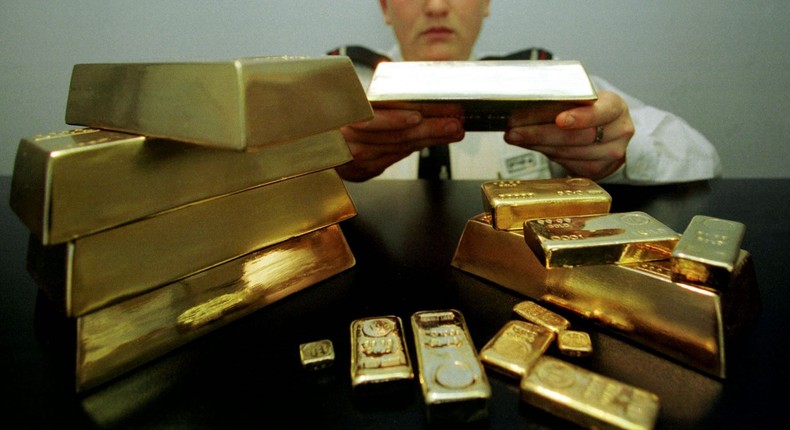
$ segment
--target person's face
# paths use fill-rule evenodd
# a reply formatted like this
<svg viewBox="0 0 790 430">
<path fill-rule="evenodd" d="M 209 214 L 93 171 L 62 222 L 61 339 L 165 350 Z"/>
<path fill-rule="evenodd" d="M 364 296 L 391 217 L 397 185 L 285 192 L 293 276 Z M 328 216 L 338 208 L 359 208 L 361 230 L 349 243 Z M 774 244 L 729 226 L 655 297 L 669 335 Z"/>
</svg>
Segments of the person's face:
<svg viewBox="0 0 790 430">
<path fill-rule="evenodd" d="M 483 19 L 489 15 L 489 0 L 379 0 L 386 24 L 392 27 L 400 46 L 403 59 L 409 61 L 435 61 L 468 60 L 482 26 Z"/>
</svg>

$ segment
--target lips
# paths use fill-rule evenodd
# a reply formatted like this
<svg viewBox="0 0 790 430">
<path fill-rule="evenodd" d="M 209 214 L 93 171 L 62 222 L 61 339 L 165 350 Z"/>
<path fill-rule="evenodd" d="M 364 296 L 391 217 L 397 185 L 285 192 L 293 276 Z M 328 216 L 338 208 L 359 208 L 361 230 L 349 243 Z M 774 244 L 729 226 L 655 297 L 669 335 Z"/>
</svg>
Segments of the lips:
<svg viewBox="0 0 790 430">
<path fill-rule="evenodd" d="M 421 32 L 421 36 L 434 37 L 446 37 L 451 35 L 455 32 L 451 28 L 443 26 L 432 26 Z"/>
</svg>

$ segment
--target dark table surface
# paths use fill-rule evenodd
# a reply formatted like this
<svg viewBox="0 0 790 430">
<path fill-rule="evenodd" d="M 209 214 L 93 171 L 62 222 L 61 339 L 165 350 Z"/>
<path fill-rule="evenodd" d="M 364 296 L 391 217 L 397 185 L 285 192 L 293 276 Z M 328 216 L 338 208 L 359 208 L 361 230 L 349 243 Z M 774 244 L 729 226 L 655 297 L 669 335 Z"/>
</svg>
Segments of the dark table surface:
<svg viewBox="0 0 790 430">
<path fill-rule="evenodd" d="M 376 181 L 347 185 L 359 215 L 340 224 L 357 262 L 352 268 L 235 321 L 85 394 L 75 395 L 66 383 L 61 361 L 49 345 L 54 341 L 36 333 L 35 320 L 38 292 L 24 265 L 29 233 L 8 206 L 10 176 L 0 177 L 1 266 L 0 333 L 2 420 L 26 428 L 330 428 L 412 429 L 428 427 L 418 384 L 397 399 L 379 402 L 361 402 L 350 393 L 350 321 L 369 316 L 398 315 L 406 325 L 415 311 L 452 308 L 462 311 L 478 350 L 512 317 L 511 306 L 527 298 L 450 266 L 450 262 L 467 220 L 483 211 L 479 181 Z M 642 210 L 681 233 L 693 216 L 699 214 L 739 221 L 747 226 L 742 247 L 753 255 L 762 304 L 760 320 L 743 347 L 730 353 L 739 357 L 724 380 L 713 379 L 570 315 L 574 327 L 591 332 L 596 353 L 580 363 L 592 371 L 656 393 L 661 398 L 661 412 L 655 428 L 781 428 L 790 379 L 790 339 L 784 330 L 790 322 L 790 293 L 785 290 L 790 274 L 788 266 L 790 179 L 723 179 L 706 182 L 650 187 L 605 186 L 613 198 L 612 212 Z M 513 381 L 488 372 L 493 391 L 489 419 L 475 427 L 490 428 L 570 428 L 574 426 L 523 403 Z M 337 356 L 334 367 L 318 372 L 307 372 L 300 367 L 298 344 L 327 337 L 334 342 Z"/>
</svg>

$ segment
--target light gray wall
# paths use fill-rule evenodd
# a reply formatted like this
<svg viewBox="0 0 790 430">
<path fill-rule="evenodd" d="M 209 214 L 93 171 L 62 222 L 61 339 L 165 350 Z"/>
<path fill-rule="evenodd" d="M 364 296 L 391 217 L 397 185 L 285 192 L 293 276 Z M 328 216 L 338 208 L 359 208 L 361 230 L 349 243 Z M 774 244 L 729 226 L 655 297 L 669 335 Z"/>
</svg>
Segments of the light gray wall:
<svg viewBox="0 0 790 430">
<path fill-rule="evenodd" d="M 492 0 L 492 16 L 485 22 L 478 48 L 484 50 L 512 51 L 531 46 L 546 47 L 564 59 L 582 60 L 589 72 L 601 76 L 645 102 L 681 115 L 710 139 L 722 153 L 725 177 L 789 177 L 785 162 L 790 135 L 790 25 L 790 2 L 786 0 L 658 0 L 579 0 Z M 9 175 L 20 138 L 72 128 L 64 123 L 65 105 L 72 65 L 79 63 L 108 62 L 224 60 L 242 56 L 283 55 L 319 55 L 340 44 L 360 44 L 387 50 L 394 42 L 388 27 L 384 26 L 375 0 L 249 0 L 227 1 L 191 0 L 74 0 L 70 1 L 2 0 L 0 10 L 0 174 Z"/>
</svg>

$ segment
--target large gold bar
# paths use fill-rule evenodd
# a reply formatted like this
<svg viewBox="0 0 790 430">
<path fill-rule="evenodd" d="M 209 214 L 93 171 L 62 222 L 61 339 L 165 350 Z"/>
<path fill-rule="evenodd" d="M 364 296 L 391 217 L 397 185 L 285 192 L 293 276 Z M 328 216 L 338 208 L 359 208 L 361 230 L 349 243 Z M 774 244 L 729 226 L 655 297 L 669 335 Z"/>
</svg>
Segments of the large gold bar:
<svg viewBox="0 0 790 430">
<path fill-rule="evenodd" d="M 610 212 L 612 196 L 595 182 L 584 178 L 554 178 L 556 179 L 492 181 L 483 183 L 481 187 L 484 211 L 491 213 L 494 228 L 505 230 L 523 229 L 525 220 L 544 218 L 552 218 L 579 215 L 603 214 Z"/>
<path fill-rule="evenodd" d="M 428 421 L 432 424 L 456 424 L 476 422 L 488 418 L 488 406 L 491 396 L 491 390 L 484 367 L 480 361 L 462 314 L 453 308 L 448 310 L 420 311 L 413 314 L 411 319 L 419 370 L 419 379 L 425 404 Z"/>
<path fill-rule="evenodd" d="M 526 242 L 544 266 L 550 268 L 616 263 L 620 264 L 667 259 L 671 257 L 672 251 L 680 238 L 679 234 L 644 212 L 627 212 L 597 215 L 567 216 L 556 218 L 529 220 L 524 223 L 524 235 Z"/>
<path fill-rule="evenodd" d="M 351 384 L 355 394 L 359 395 L 360 392 L 381 394 L 390 391 L 395 391 L 404 384 L 411 383 L 414 377 L 411 361 L 405 341 L 402 322 L 398 316 L 386 316 L 362 318 L 353 321 L 350 326 L 351 342 Z"/>
<path fill-rule="evenodd" d="M 75 385 L 77 391 L 84 391 L 110 380 L 209 332 L 350 268 L 356 263 L 339 225 L 331 225 L 321 229 L 292 238 L 194 274 L 184 279 L 88 314 L 66 320 L 76 324 L 76 362 Z"/>
<path fill-rule="evenodd" d="M 583 66 L 578 61 L 508 60 L 502 61 L 465 61 L 383 62 L 377 66 L 367 91 L 368 99 L 373 107 L 414 109 L 422 111 L 425 116 L 457 116 L 464 121 L 464 128 L 468 131 L 485 131 L 505 130 L 514 115 L 521 125 L 553 122 L 557 114 L 569 108 L 592 103 L 597 99 L 597 94 Z"/>
<path fill-rule="evenodd" d="M 549 329 L 526 321 L 516 320 L 509 320 L 480 351 L 479 358 L 487 366 L 505 375 L 519 380 L 527 375 L 532 367 L 538 359 L 548 349 L 555 337 L 555 333 Z"/>
<path fill-rule="evenodd" d="M 553 357 L 545 356 L 539 359 L 531 373 L 520 382 L 521 399 L 527 403 L 588 429 L 650 430 L 654 428 L 660 408 L 660 398 L 655 394 L 648 391 L 595 373 Z"/>
<path fill-rule="evenodd" d="M 688 282 L 716 288 L 722 288 L 726 286 L 737 263 L 745 230 L 745 226 L 741 223 L 702 215 L 697 215 L 692 219 L 672 253 L 672 280 L 678 282 Z"/>
<path fill-rule="evenodd" d="M 80 316 L 256 250 L 355 216 L 356 210 L 342 181 L 334 169 L 327 169 L 183 207 L 58 245 L 44 246 L 32 238 L 29 245 L 28 270 L 41 288 L 59 304 L 67 316 Z"/>
<path fill-rule="evenodd" d="M 349 58 L 341 56 L 303 57 L 295 56 L 244 57 L 230 61 L 78 64 L 73 67 L 66 109 L 66 123 L 126 132 L 236 150 L 247 150 L 279 142 L 301 138 L 372 118 L 372 110 Z"/>
<path fill-rule="evenodd" d="M 726 378 L 727 362 L 726 348 L 748 334 L 759 314 L 760 302 L 752 258 L 747 251 L 741 250 L 739 260 L 726 289 L 719 290 L 671 281 L 670 260 L 620 265 L 595 265 L 548 269 L 539 262 L 535 255 L 525 244 L 522 232 L 497 230 L 492 227 L 490 215 L 483 213 L 468 220 L 450 265 L 533 299 L 542 301 L 588 319 L 613 332 L 706 374 L 721 378 Z"/>
<path fill-rule="evenodd" d="M 268 147 L 261 151 L 242 153 L 98 129 L 80 129 L 22 139 L 18 148 L 10 192 L 10 206 L 43 245 L 58 244 L 166 210 L 205 199 L 229 194 L 271 182 L 340 165 L 351 160 L 351 155 L 340 130 L 335 130 Z"/>
</svg>

